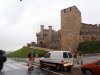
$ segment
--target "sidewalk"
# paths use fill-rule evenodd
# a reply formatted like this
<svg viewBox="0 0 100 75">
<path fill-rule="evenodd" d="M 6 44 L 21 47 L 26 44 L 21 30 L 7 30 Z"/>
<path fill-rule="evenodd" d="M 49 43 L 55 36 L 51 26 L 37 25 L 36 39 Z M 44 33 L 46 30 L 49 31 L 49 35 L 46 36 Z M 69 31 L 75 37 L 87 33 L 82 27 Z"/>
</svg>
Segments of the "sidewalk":
<svg viewBox="0 0 100 75">
<path fill-rule="evenodd" d="M 83 63 L 83 65 L 89 63 L 99 60 L 100 60 L 100 56 L 90 56 L 86 57 L 82 57 Z M 81 68 L 82 65 L 75 63 L 73 67 L 76 68 Z"/>
</svg>

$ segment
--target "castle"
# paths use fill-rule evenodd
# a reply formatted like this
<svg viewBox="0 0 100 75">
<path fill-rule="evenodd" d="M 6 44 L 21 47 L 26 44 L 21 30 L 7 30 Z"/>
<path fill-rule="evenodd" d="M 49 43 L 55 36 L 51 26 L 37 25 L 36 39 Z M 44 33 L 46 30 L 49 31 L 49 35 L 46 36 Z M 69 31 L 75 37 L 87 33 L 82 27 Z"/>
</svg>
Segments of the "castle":
<svg viewBox="0 0 100 75">
<path fill-rule="evenodd" d="M 47 48 L 59 50 L 71 50 L 73 52 L 77 52 L 77 48 L 78 48 L 80 42 L 91 41 L 96 41 L 100 40 L 100 23 L 99 25 L 95 24 L 96 25 L 90 24 L 82 23 L 81 18 L 81 13 L 77 7 L 75 6 L 74 6 L 64 9 L 61 10 L 61 29 L 57 31 L 53 30 L 51 25 L 50 27 L 49 25 L 49 29 L 45 29 L 43 24 L 42 26 L 41 24 L 41 30 L 40 32 L 36 34 L 37 38 L 37 46 Z"/>
</svg>

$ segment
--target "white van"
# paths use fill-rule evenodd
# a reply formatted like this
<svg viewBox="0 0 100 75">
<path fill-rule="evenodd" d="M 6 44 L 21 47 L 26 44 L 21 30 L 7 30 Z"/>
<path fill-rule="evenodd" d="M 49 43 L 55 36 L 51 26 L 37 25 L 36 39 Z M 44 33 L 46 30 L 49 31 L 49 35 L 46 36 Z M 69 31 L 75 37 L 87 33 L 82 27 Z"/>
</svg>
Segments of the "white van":
<svg viewBox="0 0 100 75">
<path fill-rule="evenodd" d="M 45 56 L 46 57 L 41 58 L 40 61 L 40 66 L 43 67 L 44 65 L 49 66 L 55 67 L 58 71 L 62 69 L 62 68 L 66 68 L 67 67 L 69 69 L 71 69 L 73 65 L 73 60 L 72 53 L 69 51 L 52 51 L 48 52 Z"/>
</svg>

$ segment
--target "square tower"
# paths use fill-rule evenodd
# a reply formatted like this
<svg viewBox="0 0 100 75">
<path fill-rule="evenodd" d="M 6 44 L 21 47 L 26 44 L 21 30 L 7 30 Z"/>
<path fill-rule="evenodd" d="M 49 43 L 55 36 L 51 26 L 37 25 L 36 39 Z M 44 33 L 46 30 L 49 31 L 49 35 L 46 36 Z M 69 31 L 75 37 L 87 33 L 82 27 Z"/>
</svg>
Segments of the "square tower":
<svg viewBox="0 0 100 75">
<path fill-rule="evenodd" d="M 77 50 L 77 48 L 80 42 L 80 36 L 81 22 L 81 13 L 76 6 L 71 6 L 73 7 L 70 7 L 66 9 L 61 10 L 61 49 L 64 50 L 71 50 L 72 52 L 76 52 Z"/>
</svg>

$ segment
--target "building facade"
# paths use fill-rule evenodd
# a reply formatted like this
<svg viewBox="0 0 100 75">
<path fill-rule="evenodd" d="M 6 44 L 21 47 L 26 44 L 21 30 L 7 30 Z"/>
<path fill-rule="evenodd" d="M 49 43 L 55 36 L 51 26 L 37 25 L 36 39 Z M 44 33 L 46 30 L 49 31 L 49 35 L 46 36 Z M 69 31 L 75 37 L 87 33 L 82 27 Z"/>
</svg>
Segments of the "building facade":
<svg viewBox="0 0 100 75">
<path fill-rule="evenodd" d="M 61 49 L 60 45 L 61 47 L 60 43 L 61 45 L 61 35 L 60 30 L 56 32 L 56 31 L 52 29 L 52 26 L 49 26 L 49 29 L 44 29 L 44 25 L 41 25 L 41 31 L 40 32 L 36 34 L 37 38 L 37 46 L 46 48 L 57 49 Z"/>
<path fill-rule="evenodd" d="M 53 30 L 51 25 L 50 27 L 49 25 L 49 28 L 48 29 L 44 29 L 44 25 L 41 25 L 41 30 L 40 32 L 36 34 L 37 38 L 37 46 L 48 48 L 62 50 L 71 50 L 73 52 L 77 52 L 77 48 L 78 48 L 80 42 L 89 41 L 99 41 L 100 39 L 100 25 L 94 24 L 96 25 L 90 24 L 82 23 L 81 18 L 82 20 L 81 15 L 81 13 L 77 7 L 75 6 L 74 6 L 61 10 L 61 29 L 57 31 Z"/>
</svg>

